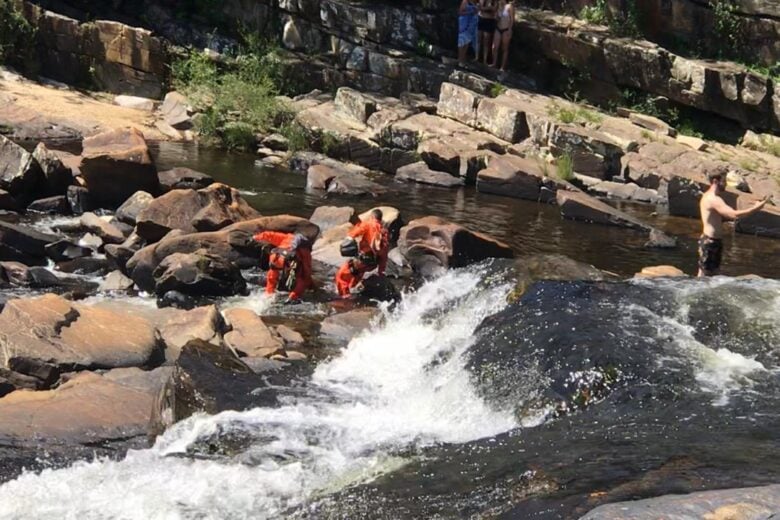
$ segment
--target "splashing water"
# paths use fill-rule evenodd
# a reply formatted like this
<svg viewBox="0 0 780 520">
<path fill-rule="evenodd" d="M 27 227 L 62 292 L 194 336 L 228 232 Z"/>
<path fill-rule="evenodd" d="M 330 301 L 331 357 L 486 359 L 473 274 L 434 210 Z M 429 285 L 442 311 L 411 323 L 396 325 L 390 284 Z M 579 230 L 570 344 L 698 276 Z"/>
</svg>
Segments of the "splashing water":
<svg viewBox="0 0 780 520">
<path fill-rule="evenodd" d="M 475 269 L 449 272 L 406 297 L 386 320 L 386 324 L 357 336 L 341 356 L 317 367 L 306 394 L 287 398 L 284 405 L 276 409 L 260 408 L 244 412 L 225 412 L 216 416 L 197 416 L 173 425 L 150 450 L 132 451 L 121 461 L 79 462 L 68 468 L 26 474 L 0 487 L 0 518 L 48 518 L 54 515 L 65 518 L 249 518 L 274 517 L 312 497 L 331 492 L 402 466 L 417 448 L 442 442 L 463 442 L 496 434 L 518 426 L 511 413 L 492 410 L 478 397 L 471 383 L 463 355 L 471 345 L 474 329 L 486 317 L 505 307 L 506 285 L 488 286 L 481 281 L 485 274 Z M 179 456 L 200 439 L 225 431 L 250 434 L 255 441 L 251 447 L 229 461 L 197 460 Z"/>
</svg>

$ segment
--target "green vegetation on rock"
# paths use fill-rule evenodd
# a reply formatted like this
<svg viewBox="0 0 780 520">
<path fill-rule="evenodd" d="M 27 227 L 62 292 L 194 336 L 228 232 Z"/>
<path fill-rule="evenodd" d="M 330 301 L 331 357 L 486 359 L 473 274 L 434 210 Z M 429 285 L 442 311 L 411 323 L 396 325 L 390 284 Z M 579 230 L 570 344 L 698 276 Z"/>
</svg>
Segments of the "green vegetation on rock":
<svg viewBox="0 0 780 520">
<path fill-rule="evenodd" d="M 562 106 L 554 101 L 547 108 L 548 115 L 565 124 L 598 124 L 603 120 L 603 116 L 596 111 L 580 105 Z"/>
<path fill-rule="evenodd" d="M 573 158 L 569 152 L 566 152 L 560 156 L 556 160 L 556 174 L 559 179 L 565 181 L 570 181 L 574 179 Z"/>
<path fill-rule="evenodd" d="M 185 95 L 200 114 L 195 121 L 197 129 L 202 136 L 214 139 L 230 149 L 252 149 L 255 133 L 270 131 L 292 118 L 288 107 L 278 99 L 280 79 L 273 49 L 255 39 L 243 46 L 223 63 L 217 63 L 204 53 L 191 51 L 187 56 L 173 62 L 171 68 L 172 86 Z"/>
<path fill-rule="evenodd" d="M 0 0 L 0 64 L 7 64 L 15 67 L 26 73 L 35 72 L 35 61 L 34 56 L 35 48 L 36 28 L 29 23 L 12 0 Z"/>
<path fill-rule="evenodd" d="M 607 0 L 595 0 L 594 4 L 583 7 L 579 14 L 579 18 L 591 23 L 607 26 L 614 35 L 621 37 L 639 38 L 642 34 L 640 29 L 639 18 L 639 12 L 636 4 L 636 0 L 626 0 L 625 9 L 616 13 L 610 9 Z"/>
</svg>

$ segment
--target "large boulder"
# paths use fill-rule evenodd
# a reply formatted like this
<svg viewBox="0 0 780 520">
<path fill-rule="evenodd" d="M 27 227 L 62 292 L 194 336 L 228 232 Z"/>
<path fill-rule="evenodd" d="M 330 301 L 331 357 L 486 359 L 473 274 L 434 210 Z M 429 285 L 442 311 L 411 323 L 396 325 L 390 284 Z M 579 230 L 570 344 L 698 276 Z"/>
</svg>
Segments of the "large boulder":
<svg viewBox="0 0 780 520">
<path fill-rule="evenodd" d="M 154 198 L 151 194 L 143 191 L 138 191 L 125 201 L 117 210 L 115 214 L 116 219 L 128 225 L 135 225 L 138 215 L 147 207 L 151 204 Z"/>
<path fill-rule="evenodd" d="M 160 432 L 172 424 L 200 412 L 215 414 L 227 410 L 244 410 L 260 407 L 270 407 L 278 405 L 278 391 L 289 383 L 289 377 L 283 371 L 271 369 L 260 374 L 256 373 L 245 363 L 236 357 L 228 348 L 211 344 L 201 340 L 192 340 L 182 349 L 174 367 L 173 372 L 162 391 L 155 405 L 152 426 L 154 431 Z"/>
<path fill-rule="evenodd" d="M 5 137 L 0 134 L 0 188 L 17 197 L 29 197 L 43 184 L 44 176 L 38 163 L 31 154 Z"/>
<path fill-rule="evenodd" d="M 71 209 L 66 196 L 64 195 L 56 195 L 49 197 L 35 200 L 27 206 L 27 211 L 48 214 L 56 214 L 65 215 L 70 213 Z"/>
<path fill-rule="evenodd" d="M 196 339 L 217 345 L 221 344 L 224 322 L 215 305 L 196 307 L 192 310 L 176 312 L 165 321 L 159 328 L 160 335 L 165 345 L 165 352 L 166 362 L 171 364 L 177 360 L 183 347 L 190 341 Z"/>
<path fill-rule="evenodd" d="M 155 293 L 160 296 L 170 291 L 176 291 L 183 294 L 194 296 L 226 296 L 246 293 L 246 283 L 239 269 L 236 265 L 221 257 L 208 254 L 204 249 L 190 253 L 174 253 L 162 260 L 155 270 L 153 275 L 155 279 Z"/>
<path fill-rule="evenodd" d="M 413 268 L 419 271 L 425 271 L 431 268 L 431 264 L 442 268 L 461 267 L 492 257 L 511 258 L 515 255 L 509 246 L 486 235 L 471 231 L 460 225 L 435 216 L 427 216 L 410 222 L 401 229 L 398 245 L 401 252 Z"/>
<path fill-rule="evenodd" d="M 225 344 L 232 350 L 242 356 L 253 357 L 265 357 L 269 358 L 275 355 L 284 355 L 284 343 L 282 339 L 276 336 L 257 314 L 250 309 L 232 308 L 224 311 L 225 322 L 230 330 L 224 336 Z"/>
<path fill-rule="evenodd" d="M 529 159 L 513 156 L 506 156 L 490 160 L 487 168 L 479 172 L 477 176 L 477 190 L 484 193 L 489 193 L 535 201 L 546 202 L 554 200 L 557 189 L 557 183 L 548 176 L 542 165 Z"/>
<path fill-rule="evenodd" d="M 137 191 L 145 191 L 156 195 L 160 190 L 156 167 L 152 160 L 142 133 L 134 128 L 107 131 L 84 139 L 82 157 L 81 172 L 91 197 L 96 204 L 107 207 L 116 208 Z"/>
<path fill-rule="evenodd" d="M 739 218 L 736 222 L 736 231 L 743 233 L 769 237 L 780 238 L 780 207 L 775 206 L 765 205 L 761 210 L 748 216 Z M 744 195 L 737 198 L 737 210 L 747 209 L 753 206 L 757 201 L 757 197 Z"/>
<path fill-rule="evenodd" d="M 261 215 L 243 199 L 237 190 L 223 184 L 217 183 L 200 190 L 174 190 L 151 201 L 136 217 L 136 232 L 148 242 L 156 242 L 173 229 L 178 229 L 186 233 L 193 233 L 197 231 L 215 231 L 234 223 L 256 218 Z"/>
<path fill-rule="evenodd" d="M 323 233 L 331 228 L 350 223 L 356 223 L 357 219 L 354 208 L 347 206 L 343 207 L 329 206 L 321 206 L 316 208 L 308 220 L 320 228 L 320 232 Z"/>
<path fill-rule="evenodd" d="M 61 239 L 57 236 L 39 232 L 33 229 L 0 221 L 0 260 L 5 260 L 18 261 L 30 265 L 42 265 L 46 263 L 46 246 Z"/>
<path fill-rule="evenodd" d="M 187 234 L 172 236 L 138 250 L 127 262 L 125 270 L 142 290 L 153 291 L 155 286 L 153 272 L 162 260 L 173 253 L 190 253 L 203 249 L 209 254 L 219 257 L 242 268 L 255 267 L 259 261 L 262 251 L 258 244 L 254 242 L 253 235 L 262 231 L 275 231 L 291 233 L 300 232 L 313 243 L 319 232 L 319 228 L 305 219 L 288 215 L 278 215 L 271 217 L 262 217 L 234 224 L 218 231 Z"/>
<path fill-rule="evenodd" d="M 375 196 L 385 191 L 382 186 L 372 181 L 361 172 L 356 171 L 352 168 L 344 167 L 332 164 L 312 164 L 307 171 L 307 189 L 314 190 L 324 190 L 329 193 L 333 193 L 349 195 L 371 195 Z"/>
<path fill-rule="evenodd" d="M 43 174 L 43 183 L 44 193 L 51 195 L 64 195 L 68 187 L 74 182 L 73 173 L 71 169 L 63 163 L 59 156 L 51 151 L 41 142 L 36 147 L 32 155 L 39 165 Z"/>
<path fill-rule="evenodd" d="M 111 370 L 102 374 L 91 372 L 79 373 L 54 390 L 34 392 L 14 392 L 0 399 L 0 441 L 5 444 L 38 446 L 45 441 L 61 444 L 90 444 L 125 439 L 146 435 L 154 401 L 171 372 L 171 367 L 161 367 L 147 372 L 136 368 L 123 368 Z"/>
<path fill-rule="evenodd" d="M 92 306 L 75 304 L 56 295 L 48 294 L 40 297 L 15 299 L 8 301 L 0 314 L 0 335 L 3 339 L 3 347 L 0 351 L 0 365 L 5 365 L 19 359 L 31 359 L 59 366 L 65 369 L 92 368 L 111 368 L 137 366 L 148 366 L 159 361 L 162 353 L 152 324 L 145 319 Z"/>
<path fill-rule="evenodd" d="M 168 191 L 178 189 L 194 189 L 196 190 L 204 188 L 214 183 L 213 178 L 207 174 L 184 167 L 177 167 L 172 169 L 163 171 L 158 173 L 159 182 L 163 191 Z"/>
</svg>

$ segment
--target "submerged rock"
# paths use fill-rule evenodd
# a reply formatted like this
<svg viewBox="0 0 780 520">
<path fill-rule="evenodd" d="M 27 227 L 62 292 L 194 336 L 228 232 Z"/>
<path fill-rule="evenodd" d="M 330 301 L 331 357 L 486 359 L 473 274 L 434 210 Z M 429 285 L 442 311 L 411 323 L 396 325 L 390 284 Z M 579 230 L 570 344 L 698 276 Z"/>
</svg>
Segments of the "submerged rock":
<svg viewBox="0 0 780 520">
<path fill-rule="evenodd" d="M 360 333 L 369 328 L 372 323 L 382 313 L 378 309 L 371 307 L 367 307 L 336 314 L 328 317 L 323 320 L 320 325 L 320 333 L 334 339 L 347 342 Z"/>
</svg>

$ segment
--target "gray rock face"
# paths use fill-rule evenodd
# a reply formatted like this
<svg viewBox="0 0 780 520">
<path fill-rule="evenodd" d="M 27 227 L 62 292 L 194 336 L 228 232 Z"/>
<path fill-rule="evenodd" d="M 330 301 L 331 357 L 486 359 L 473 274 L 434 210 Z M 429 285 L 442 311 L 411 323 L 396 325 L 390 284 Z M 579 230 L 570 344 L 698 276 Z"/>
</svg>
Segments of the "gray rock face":
<svg viewBox="0 0 780 520">
<path fill-rule="evenodd" d="M 135 225 L 138 214 L 146 208 L 154 199 L 152 195 L 146 192 L 138 191 L 125 201 L 117 210 L 115 214 L 116 219 L 124 223 L 131 225 Z"/>
<path fill-rule="evenodd" d="M 64 165 L 59 156 L 48 150 L 44 143 L 39 143 L 33 152 L 33 157 L 38 163 L 42 171 L 44 178 L 44 185 L 45 193 L 52 195 L 64 195 L 69 185 L 73 184 L 73 174 L 70 168 Z"/>
<path fill-rule="evenodd" d="M 355 223 L 357 220 L 355 213 L 355 209 L 347 206 L 343 207 L 329 206 L 319 206 L 312 214 L 309 221 L 317 225 L 322 233 L 334 227 L 349 223 Z"/>
<path fill-rule="evenodd" d="M 39 232 L 33 229 L 0 221 L 0 260 L 7 260 L 18 261 L 30 265 L 41 265 L 45 263 L 46 251 L 44 247 L 59 240 L 59 237 L 52 235 Z"/>
<path fill-rule="evenodd" d="M 446 172 L 436 171 L 429 168 L 425 162 L 419 162 L 404 166 L 398 169 L 396 173 L 396 179 L 399 180 L 446 187 L 459 187 L 463 185 L 463 180 Z"/>
<path fill-rule="evenodd" d="M 44 182 L 44 175 L 38 163 L 31 154 L 0 134 L 0 188 L 15 196 L 29 196 Z"/>
<path fill-rule="evenodd" d="M 91 212 L 83 213 L 80 221 L 82 226 L 102 239 L 104 243 L 108 243 L 119 244 L 125 241 L 125 237 L 121 230 L 116 226 L 110 223 L 109 220 L 102 218 Z"/>
<path fill-rule="evenodd" d="M 197 190 L 205 188 L 214 182 L 213 178 L 207 174 L 183 167 L 177 167 L 172 169 L 163 171 L 158 173 L 159 182 L 163 191 L 168 191 L 176 189 L 192 189 Z"/>
</svg>

